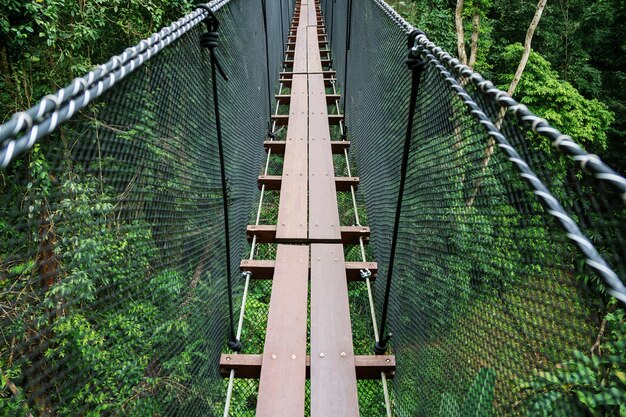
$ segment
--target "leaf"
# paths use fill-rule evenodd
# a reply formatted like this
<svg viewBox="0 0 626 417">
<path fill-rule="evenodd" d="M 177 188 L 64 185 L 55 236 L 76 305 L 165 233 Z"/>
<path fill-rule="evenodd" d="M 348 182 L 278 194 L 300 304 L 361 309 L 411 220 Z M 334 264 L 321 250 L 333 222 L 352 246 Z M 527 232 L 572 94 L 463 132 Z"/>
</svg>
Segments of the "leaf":
<svg viewBox="0 0 626 417">
<path fill-rule="evenodd" d="M 482 368 L 479 372 L 465 400 L 465 405 L 464 409 L 467 417 L 487 417 L 491 416 L 493 412 L 494 392 L 496 378 L 496 374 L 495 370 L 487 368 Z"/>
<path fill-rule="evenodd" d="M 548 392 L 538 396 L 534 397 L 534 401 L 529 411 L 529 416 L 542 416 L 542 417 L 551 415 L 554 408 L 554 404 L 561 399 L 562 394 L 560 392 L 556 392 Z"/>
<path fill-rule="evenodd" d="M 621 370 L 616 370 L 615 369 L 614 374 L 619 380 L 622 384 L 626 385 L 626 372 L 625 372 Z"/>
</svg>

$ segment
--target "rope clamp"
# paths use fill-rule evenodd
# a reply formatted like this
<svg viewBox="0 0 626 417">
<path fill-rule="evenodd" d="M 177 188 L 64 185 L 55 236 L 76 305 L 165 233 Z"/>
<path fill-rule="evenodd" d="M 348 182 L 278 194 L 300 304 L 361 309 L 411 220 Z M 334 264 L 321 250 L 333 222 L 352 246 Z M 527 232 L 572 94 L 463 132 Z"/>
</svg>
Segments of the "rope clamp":
<svg viewBox="0 0 626 417">
<path fill-rule="evenodd" d="M 426 61 L 421 58 L 421 51 L 422 47 L 419 42 L 418 39 L 419 36 L 424 36 L 424 32 L 416 29 L 411 32 L 408 37 L 408 46 L 409 50 L 405 62 L 410 70 L 418 71 L 422 71 L 426 66 Z"/>
<path fill-rule="evenodd" d="M 367 269 L 364 269 L 360 270 L 360 277 L 365 280 L 366 279 L 371 278 L 372 274 L 370 270 L 366 268 Z"/>
</svg>

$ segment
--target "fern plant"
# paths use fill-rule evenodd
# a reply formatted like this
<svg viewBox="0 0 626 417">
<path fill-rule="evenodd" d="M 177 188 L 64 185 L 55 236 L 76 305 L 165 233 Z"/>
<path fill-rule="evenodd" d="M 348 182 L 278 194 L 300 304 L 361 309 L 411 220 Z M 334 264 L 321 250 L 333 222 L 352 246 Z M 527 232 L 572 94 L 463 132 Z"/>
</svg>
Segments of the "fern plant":
<svg viewBox="0 0 626 417">
<path fill-rule="evenodd" d="M 573 351 L 573 360 L 564 363 L 553 372 L 537 371 L 529 381 L 525 381 L 520 384 L 521 390 L 529 393 L 529 415 L 547 417 L 605 416 L 626 417 L 626 314 L 622 308 L 605 316 L 606 328 L 603 341 L 595 353 L 589 354 L 579 351 Z"/>
</svg>

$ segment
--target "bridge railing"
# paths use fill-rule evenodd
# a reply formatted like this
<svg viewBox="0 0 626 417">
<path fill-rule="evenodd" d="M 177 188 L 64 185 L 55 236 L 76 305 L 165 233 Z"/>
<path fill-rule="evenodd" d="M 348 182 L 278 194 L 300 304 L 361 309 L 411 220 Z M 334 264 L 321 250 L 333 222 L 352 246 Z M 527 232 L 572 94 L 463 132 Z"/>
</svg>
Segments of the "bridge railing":
<svg viewBox="0 0 626 417">
<path fill-rule="evenodd" d="M 216 415 L 223 410 L 224 390 L 217 366 L 228 332 L 228 317 L 223 198 L 210 53 L 200 46 L 208 11 L 200 8 L 120 55 L 24 113 L 20 113 L 0 128 L 0 160 L 3 167 L 0 189 L 0 366 L 1 372 L 0 415 Z M 263 155 L 262 143 L 267 134 L 270 107 L 283 57 L 289 18 L 273 11 L 288 13 L 294 8 L 288 1 L 268 0 L 255 2 L 220 0 L 208 4 L 219 20 L 219 43 L 215 54 L 229 81 L 216 74 L 225 162 L 226 185 L 231 231 L 231 276 L 235 293 L 243 287 L 238 270 L 245 243 L 245 228 L 257 188 L 256 180 Z M 265 27 L 261 6 L 267 7 Z"/>
<path fill-rule="evenodd" d="M 379 264 L 379 279 L 375 286 L 379 317 L 388 310 L 387 330 L 393 334 L 390 345 L 399 365 L 393 391 L 396 415 L 451 416 L 479 412 L 499 414 L 576 415 L 586 408 L 615 414 L 625 390 L 623 383 L 600 384 L 601 375 L 624 371 L 624 357 L 607 360 L 607 350 L 619 346 L 624 336 L 623 306 L 626 251 L 625 179 L 552 126 L 437 47 L 381 0 L 342 3 L 330 1 L 322 2 L 328 20 L 333 56 L 344 101 L 347 131 L 365 197 L 375 257 Z M 415 71 L 419 73 L 414 110 L 410 100 Z M 403 184 L 403 158 L 408 137 L 409 143 Z M 407 137 L 407 120 L 412 111 L 413 121 Z M 410 47 L 413 69 L 406 66 Z M 387 308 L 385 287 L 391 279 Z M 398 193 L 404 193 L 398 211 Z"/>
</svg>

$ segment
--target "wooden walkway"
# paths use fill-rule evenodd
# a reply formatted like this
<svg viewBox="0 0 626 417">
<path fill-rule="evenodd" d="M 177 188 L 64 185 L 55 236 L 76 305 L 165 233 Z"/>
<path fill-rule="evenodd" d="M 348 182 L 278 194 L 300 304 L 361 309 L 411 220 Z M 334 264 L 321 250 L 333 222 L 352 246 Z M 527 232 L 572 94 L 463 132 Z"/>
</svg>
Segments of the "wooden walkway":
<svg viewBox="0 0 626 417">
<path fill-rule="evenodd" d="M 342 116 L 328 114 L 328 106 L 338 99 L 338 95 L 326 93 L 329 82 L 334 79 L 320 6 L 313 0 L 299 0 L 296 4 L 287 46 L 285 67 L 291 71 L 281 72 L 281 82 L 290 87 L 290 95 L 276 96 L 282 103 L 289 103 L 289 115 L 273 115 L 275 123 L 287 126 L 286 141 L 266 141 L 266 148 L 284 156 L 282 176 L 259 176 L 259 186 L 280 191 L 277 225 L 250 225 L 247 230 L 248 236 L 255 236 L 257 243 L 278 243 L 276 260 L 243 260 L 241 270 L 251 271 L 255 279 L 272 279 L 272 291 L 264 350 L 261 355 L 223 354 L 220 362 L 222 374 L 226 376 L 234 369 L 237 378 L 260 378 L 256 416 L 295 417 L 305 415 L 306 394 L 306 378 L 310 378 L 310 415 L 317 417 L 343 416 L 350 417 L 359 415 L 357 379 L 376 379 L 384 372 L 392 377 L 395 367 L 394 356 L 354 356 L 348 294 L 348 280 L 360 280 L 360 270 L 377 270 L 374 262 L 344 262 L 344 244 L 358 244 L 360 237 L 369 237 L 369 227 L 340 225 L 336 191 L 345 191 L 358 184 L 358 178 L 343 178 L 334 176 L 333 155 L 349 148 L 349 141 L 331 142 L 330 125 L 338 123 Z M 310 355 L 307 350 L 309 282 L 310 286 Z"/>
</svg>

